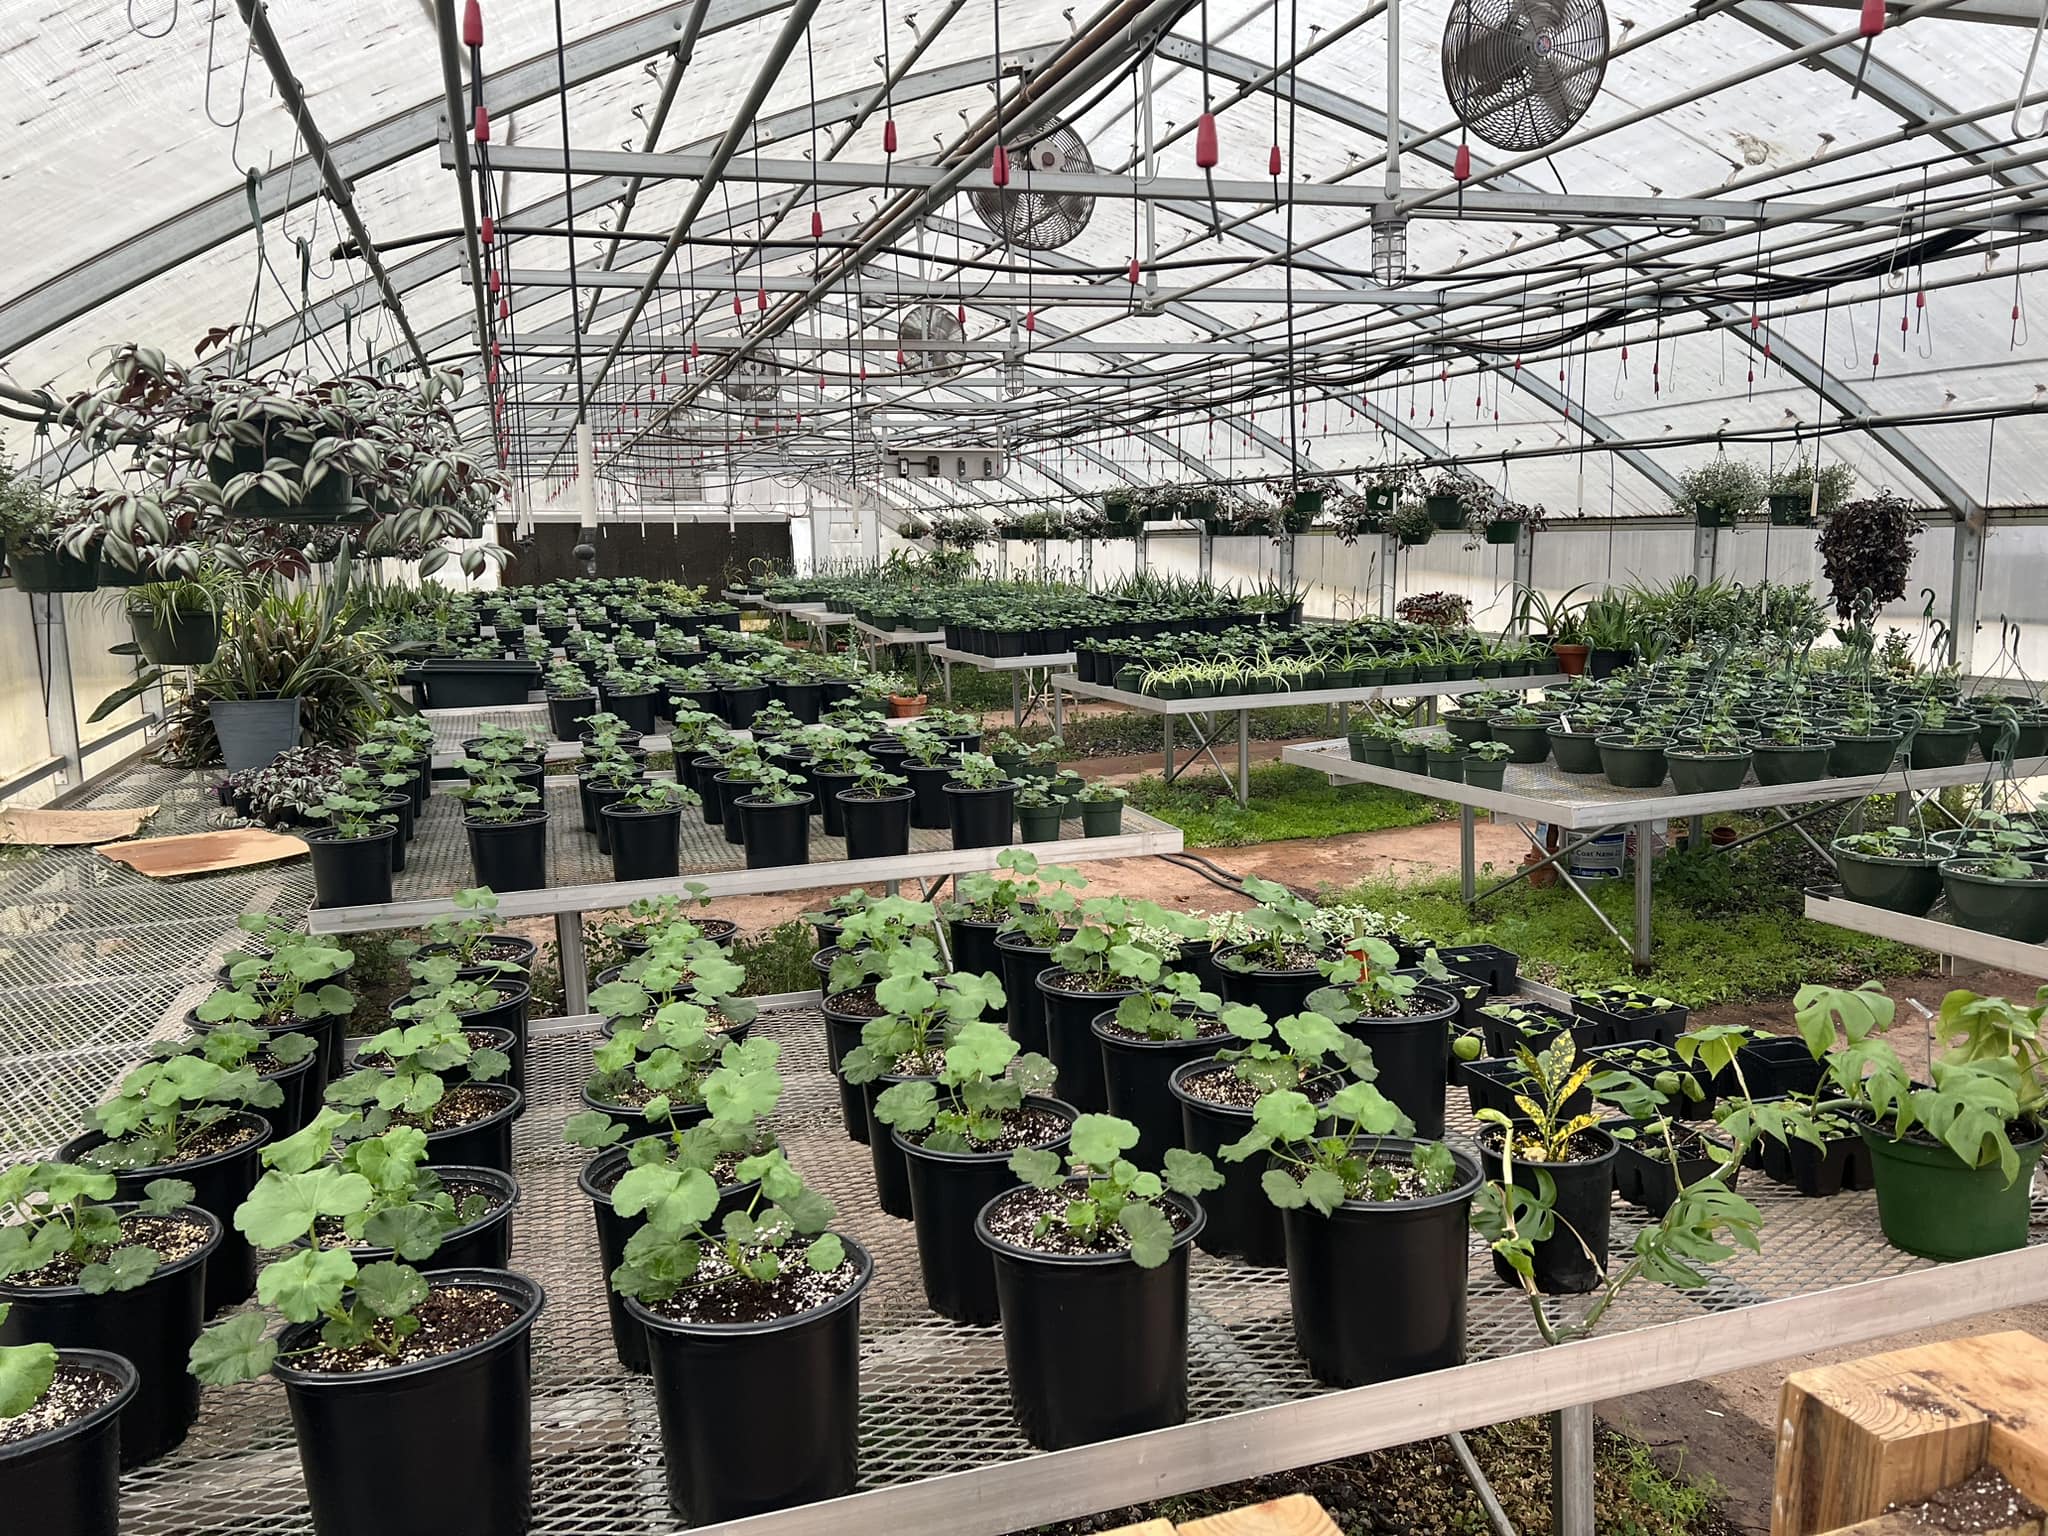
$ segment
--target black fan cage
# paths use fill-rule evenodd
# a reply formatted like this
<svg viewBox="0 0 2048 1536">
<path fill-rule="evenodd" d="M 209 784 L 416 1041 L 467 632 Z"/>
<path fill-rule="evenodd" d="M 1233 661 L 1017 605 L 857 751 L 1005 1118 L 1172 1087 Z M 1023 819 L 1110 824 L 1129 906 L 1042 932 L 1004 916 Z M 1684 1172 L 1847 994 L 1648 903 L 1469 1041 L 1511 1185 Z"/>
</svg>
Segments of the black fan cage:
<svg viewBox="0 0 2048 1536">
<path fill-rule="evenodd" d="M 1483 142 L 1505 151 L 1528 152 L 1556 143 L 1579 121 L 1600 91 L 1608 50 L 1607 18 L 1600 0 L 1456 0 L 1447 22 L 1442 47 L 1442 70 L 1446 95 L 1459 119 Z"/>
</svg>

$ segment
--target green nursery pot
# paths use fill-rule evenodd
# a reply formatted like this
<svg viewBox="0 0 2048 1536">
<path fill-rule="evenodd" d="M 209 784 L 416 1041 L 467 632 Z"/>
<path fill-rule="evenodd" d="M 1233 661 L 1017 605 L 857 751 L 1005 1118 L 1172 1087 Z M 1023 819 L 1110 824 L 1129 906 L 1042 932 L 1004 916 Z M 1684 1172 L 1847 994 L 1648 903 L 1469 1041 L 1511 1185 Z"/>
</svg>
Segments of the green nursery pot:
<svg viewBox="0 0 2048 1536">
<path fill-rule="evenodd" d="M 1967 760 L 1970 747 L 1976 738 L 1976 728 L 1973 723 L 1938 727 L 1920 725 L 1913 735 L 1909 760 L 1914 769 L 1928 769 L 1960 766 Z"/>
<path fill-rule="evenodd" d="M 1871 734 L 1837 734 L 1827 756 L 1827 772 L 1834 777 L 1856 777 L 1882 774 L 1889 770 L 1897 754 L 1902 737 L 1902 732 L 1891 731 Z"/>
<path fill-rule="evenodd" d="M 1552 741 L 1548 722 L 1528 724 L 1506 722 L 1497 719 L 1489 723 L 1490 737 L 1511 747 L 1509 762 L 1524 764 L 1542 763 L 1550 756 Z"/>
<path fill-rule="evenodd" d="M 1732 790 L 1740 787 L 1747 775 L 1752 755 L 1747 751 L 1732 753 L 1706 753 L 1673 749 L 1666 753 L 1666 764 L 1673 787 L 1679 794 L 1696 794 Z"/>
<path fill-rule="evenodd" d="M 1550 726 L 1547 731 L 1552 756 L 1561 771 L 1582 774 L 1601 773 L 1603 768 L 1598 732 L 1568 732 L 1557 726 Z"/>
<path fill-rule="evenodd" d="M 1752 762 L 1758 782 L 1763 785 L 1778 785 L 1819 780 L 1827 774 L 1832 747 L 1827 744 L 1795 747 L 1757 741 L 1752 748 Z"/>
<path fill-rule="evenodd" d="M 1939 874 L 1950 908 L 1958 924 L 1975 930 L 2021 942 L 2038 944 L 2048 940 L 2048 873 L 2035 866 L 2037 877 L 2024 880 L 2008 880 L 1956 868 L 1958 861 L 1948 860 L 1939 865 Z"/>
<path fill-rule="evenodd" d="M 1596 741 L 1602 769 L 1611 785 L 1625 789 L 1655 789 L 1663 783 L 1667 774 L 1666 751 L 1667 743 L 1633 744 L 1620 737 L 1602 737 Z"/>
<path fill-rule="evenodd" d="M 1936 1260 L 1964 1260 L 2023 1248 L 2028 1236 L 2031 1179 L 2043 1148 L 2043 1132 L 2036 1127 L 2028 1140 L 2012 1137 L 2021 1162 L 2018 1176 L 2009 1183 L 2000 1167 L 1969 1168 L 1945 1145 L 1914 1140 L 1895 1141 L 1872 1126 L 1861 1131 L 1871 1156 L 1881 1228 L 1888 1242 L 1905 1252 Z"/>
<path fill-rule="evenodd" d="M 1886 858 L 1844 850 L 1837 841 L 1832 847 L 1837 877 L 1847 900 L 1913 916 L 1924 916 L 1942 891 L 1942 878 L 1934 860 L 1926 858 Z"/>
</svg>

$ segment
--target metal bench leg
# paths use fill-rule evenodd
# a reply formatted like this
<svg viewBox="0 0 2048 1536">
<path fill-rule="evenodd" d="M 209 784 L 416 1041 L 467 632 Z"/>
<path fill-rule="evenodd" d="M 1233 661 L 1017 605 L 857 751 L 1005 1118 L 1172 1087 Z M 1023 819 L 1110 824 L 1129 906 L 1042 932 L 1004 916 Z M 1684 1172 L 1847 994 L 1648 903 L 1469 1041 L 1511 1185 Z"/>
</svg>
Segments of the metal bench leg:
<svg viewBox="0 0 2048 1536">
<path fill-rule="evenodd" d="M 1593 1410 L 1590 1405 L 1578 1405 L 1551 1413 L 1552 1536 L 1596 1536 L 1594 1500 L 1595 1482 Z"/>
<path fill-rule="evenodd" d="M 1461 899 L 1469 905 L 1473 902 L 1476 888 L 1475 849 L 1475 810 L 1470 804 L 1460 806 L 1460 871 Z"/>
<path fill-rule="evenodd" d="M 563 994 L 563 1015 L 574 1017 L 588 1010 L 588 965 L 583 939 L 582 912 L 559 912 L 556 916 L 558 958 Z"/>
<path fill-rule="evenodd" d="M 1237 713 L 1237 797 L 1240 805 L 1249 805 L 1249 758 L 1248 711 L 1240 709 Z"/>
<path fill-rule="evenodd" d="M 1634 932 L 1631 949 L 1634 966 L 1640 970 L 1649 969 L 1651 953 L 1651 918 L 1654 872 L 1654 834 L 1652 823 L 1638 822 L 1636 828 L 1635 907 Z"/>
</svg>

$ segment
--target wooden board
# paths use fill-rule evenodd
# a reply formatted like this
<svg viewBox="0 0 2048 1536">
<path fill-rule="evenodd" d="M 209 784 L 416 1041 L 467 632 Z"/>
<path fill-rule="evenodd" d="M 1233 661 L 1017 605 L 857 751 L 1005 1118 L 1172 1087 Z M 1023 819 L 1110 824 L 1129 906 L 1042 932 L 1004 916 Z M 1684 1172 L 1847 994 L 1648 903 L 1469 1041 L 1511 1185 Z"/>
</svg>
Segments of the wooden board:
<svg viewBox="0 0 2048 1536">
<path fill-rule="evenodd" d="M 2048 1343 L 2027 1332 L 2014 1331 L 1941 1342 L 1788 1376 L 1781 1395 L 1772 1536 L 1810 1536 L 1877 1520 L 1891 1504 L 1916 1502 L 1967 1478 L 1988 1461 L 2036 1503 L 2048 1503 Z"/>
<path fill-rule="evenodd" d="M 0 845 L 58 847 L 85 846 L 132 838 L 159 809 L 153 805 L 139 808 L 103 810 L 67 810 L 0 807 Z"/>
<path fill-rule="evenodd" d="M 1152 1519 L 1104 1533 L 1104 1536 L 1175 1536 L 1175 1528 L 1172 1523 L 1164 1519 Z"/>
<path fill-rule="evenodd" d="M 1340 1530 L 1316 1499 L 1306 1494 L 1295 1494 L 1211 1517 L 1178 1525 L 1179 1536 L 1341 1536 Z"/>
<path fill-rule="evenodd" d="M 1917 1520 L 1903 1515 L 1885 1515 L 1831 1532 L 1827 1536 L 1929 1536 L 1928 1527 Z M 1982 1532 L 1980 1536 L 2043 1536 L 2042 1522 L 2035 1520 Z"/>
<path fill-rule="evenodd" d="M 108 843 L 97 846 L 95 852 L 151 878 L 165 879 L 253 867 L 305 855 L 309 849 L 302 839 L 261 828 L 249 827 L 161 838 Z"/>
</svg>

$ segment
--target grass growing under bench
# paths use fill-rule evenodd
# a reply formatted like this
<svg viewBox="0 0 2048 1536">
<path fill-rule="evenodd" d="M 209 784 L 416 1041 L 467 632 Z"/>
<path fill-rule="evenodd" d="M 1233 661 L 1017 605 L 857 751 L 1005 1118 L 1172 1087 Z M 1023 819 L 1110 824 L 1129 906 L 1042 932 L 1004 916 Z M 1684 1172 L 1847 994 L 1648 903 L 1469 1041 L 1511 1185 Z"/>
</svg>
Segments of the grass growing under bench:
<svg viewBox="0 0 2048 1536">
<path fill-rule="evenodd" d="M 1213 772 L 1184 778 L 1169 785 L 1154 775 L 1141 778 L 1127 786 L 1134 807 L 1182 829 L 1188 847 L 1225 847 L 1407 827 L 1445 819 L 1449 809 L 1441 802 L 1370 784 L 1333 784 L 1321 773 L 1287 764 L 1255 764 L 1250 775 L 1250 804 L 1240 807 L 1230 789 Z"/>
</svg>

